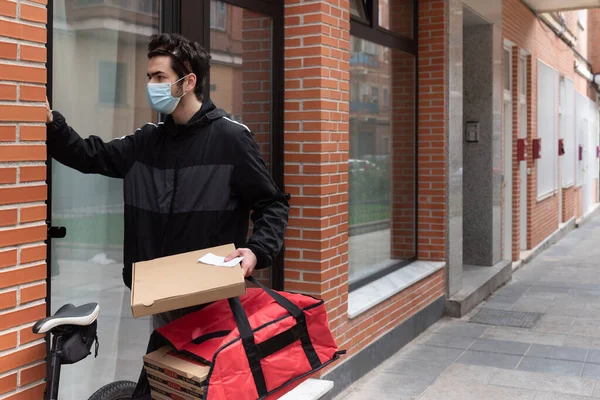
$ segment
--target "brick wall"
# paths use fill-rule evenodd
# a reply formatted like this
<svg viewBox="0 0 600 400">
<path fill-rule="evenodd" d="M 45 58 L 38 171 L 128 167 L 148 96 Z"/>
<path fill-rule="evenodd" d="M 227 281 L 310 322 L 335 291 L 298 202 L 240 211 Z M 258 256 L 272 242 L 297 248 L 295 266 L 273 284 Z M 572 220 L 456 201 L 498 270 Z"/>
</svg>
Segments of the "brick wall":
<svg viewBox="0 0 600 400">
<path fill-rule="evenodd" d="M 0 75 L 0 192 L 0 399 L 42 399 L 45 371 L 44 359 L 46 347 L 43 337 L 31 334 L 31 323 L 46 316 L 46 267 L 45 263 L 46 253 L 44 241 L 47 237 L 45 200 L 47 196 L 45 162 L 46 156 L 45 141 L 45 110 L 43 103 L 45 96 L 46 70 L 44 64 L 46 60 L 46 9 L 44 0 L 38 0 L 26 2 L 0 0 Z"/>
<path fill-rule="evenodd" d="M 388 4 L 389 20 L 389 29 L 393 32 L 411 38 L 414 36 L 413 30 L 414 30 L 413 16 L 414 6 L 414 0 L 389 0 Z M 380 1 L 380 7 L 382 6 Z"/>
<path fill-rule="evenodd" d="M 588 12 L 588 24 L 587 29 L 588 39 L 588 43 L 591 44 L 588 49 L 588 59 L 594 67 L 594 72 L 600 71 L 600 48 L 596 45 L 600 39 L 600 9 L 589 9 Z"/>
<path fill-rule="evenodd" d="M 446 195 L 447 177 L 446 173 L 447 153 L 446 131 L 448 118 L 448 55 L 447 42 L 448 20 L 448 3 L 442 0 L 419 1 L 418 44 L 418 69 L 419 73 L 418 112 L 419 116 L 418 137 L 418 259 L 445 261 L 447 245 L 447 210 Z"/>
<path fill-rule="evenodd" d="M 562 210 L 561 209 L 562 215 L 562 221 L 565 222 L 572 218 L 576 216 L 576 204 L 575 204 L 577 196 L 575 192 L 575 188 L 576 187 L 572 186 L 567 189 L 563 189 Z"/>
<path fill-rule="evenodd" d="M 574 81 L 577 90 L 587 94 L 585 82 L 574 71 L 574 54 L 567 45 L 563 42 L 542 23 L 518 0 L 504 0 L 503 5 L 503 31 L 504 37 L 517 45 L 512 51 L 518 52 L 524 49 L 529 53 L 527 70 L 528 104 L 527 140 L 528 144 L 527 165 L 531 172 L 528 176 L 528 199 L 527 218 L 528 232 L 527 245 L 528 249 L 534 248 L 550 235 L 558 228 L 559 212 L 566 216 L 571 215 L 577 211 L 569 211 L 568 206 L 575 210 L 580 207 L 581 199 L 577 197 L 577 188 L 563 191 L 563 209 L 559 211 L 559 198 L 557 193 L 541 201 L 537 201 L 537 176 L 536 161 L 532 159 L 531 147 L 532 139 L 537 138 L 537 71 L 538 59 L 556 69 L 560 73 Z M 516 160 L 516 141 L 513 147 L 513 214 L 513 259 L 517 259 L 519 252 L 519 225 L 517 216 L 519 212 L 519 179 Z M 516 131 L 520 129 L 518 112 L 513 101 L 513 127 Z M 513 74 L 514 82 L 519 82 L 519 72 L 515 67 L 513 58 Z M 571 26 L 575 20 L 568 12 Z M 513 133 L 513 139 L 519 136 L 517 131 Z"/>
<path fill-rule="evenodd" d="M 327 301 L 331 328 L 336 334 L 347 309 L 348 285 L 348 212 L 349 88 L 349 0 L 336 1 L 308 2 L 298 0 L 285 2 L 285 109 L 284 134 L 285 165 L 284 169 L 286 190 L 292 195 L 289 225 L 286 235 L 285 270 L 285 289 L 315 294 Z"/>
<path fill-rule="evenodd" d="M 416 247 L 415 232 L 416 226 L 416 205 L 415 201 L 416 187 L 416 135 L 415 124 L 416 98 L 415 93 L 416 65 L 414 56 L 394 50 L 391 52 L 392 62 L 392 181 L 391 256 L 396 259 L 408 259 L 416 256 Z M 424 244 L 429 245 L 433 239 L 429 237 L 422 237 Z M 432 117 L 428 116 L 428 121 Z"/>
<path fill-rule="evenodd" d="M 349 4 L 348 0 L 315 3 L 298 0 L 286 2 L 285 21 L 285 186 L 292 195 L 289 227 L 286 238 L 285 289 L 314 294 L 326 300 L 331 328 L 339 346 L 355 353 L 445 293 L 445 271 L 440 271 L 355 318 L 349 319 L 347 313 L 348 289 L 348 209 L 349 102 Z M 446 115 L 447 51 L 446 46 L 447 6 L 443 0 L 420 1 L 420 11 L 419 104 L 421 110 L 418 135 L 418 218 L 419 258 L 425 260 L 444 260 L 446 252 L 446 174 Z M 394 210 L 393 215 L 395 255 L 408 254 L 414 248 L 413 233 L 407 231 L 415 227 L 414 206 L 410 201 L 411 169 L 414 164 L 414 98 L 414 57 L 392 50 L 393 147 L 405 153 L 395 152 L 393 164 L 399 179 L 393 181 Z M 398 206 L 407 207 L 403 213 Z"/>
<path fill-rule="evenodd" d="M 517 152 L 518 140 L 521 134 L 520 129 L 522 116 L 521 111 L 520 95 L 521 91 L 520 68 L 520 53 L 518 47 L 514 46 L 512 50 L 511 70 L 512 80 L 512 149 L 513 156 L 512 161 L 512 252 L 511 250 L 512 261 L 517 261 L 520 259 L 521 221 L 520 198 L 521 200 L 521 171 L 520 173 L 521 164 L 527 161 L 518 161 L 516 156 Z M 505 209 L 503 206 L 503 214 Z"/>
<path fill-rule="evenodd" d="M 576 217 L 579 218 L 581 217 L 583 212 L 582 209 L 582 196 L 583 192 L 581 187 L 576 187 L 575 189 Z"/>
</svg>

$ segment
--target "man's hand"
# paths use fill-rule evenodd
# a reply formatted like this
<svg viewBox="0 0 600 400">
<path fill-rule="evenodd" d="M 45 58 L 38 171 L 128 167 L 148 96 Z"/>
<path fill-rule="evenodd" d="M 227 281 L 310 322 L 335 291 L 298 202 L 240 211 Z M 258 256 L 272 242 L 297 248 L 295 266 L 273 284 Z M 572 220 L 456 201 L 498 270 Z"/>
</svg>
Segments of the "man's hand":
<svg viewBox="0 0 600 400">
<path fill-rule="evenodd" d="M 46 98 L 45 104 L 46 108 L 46 124 L 48 124 L 52 123 L 53 119 L 53 117 L 49 103 L 47 97 Z"/>
<path fill-rule="evenodd" d="M 245 278 L 251 275 L 257 264 L 257 259 L 254 253 L 250 249 L 244 248 L 240 248 L 235 251 L 226 257 L 224 261 L 227 262 L 237 257 L 244 257 L 241 262 L 241 266 L 243 270 Z"/>
</svg>

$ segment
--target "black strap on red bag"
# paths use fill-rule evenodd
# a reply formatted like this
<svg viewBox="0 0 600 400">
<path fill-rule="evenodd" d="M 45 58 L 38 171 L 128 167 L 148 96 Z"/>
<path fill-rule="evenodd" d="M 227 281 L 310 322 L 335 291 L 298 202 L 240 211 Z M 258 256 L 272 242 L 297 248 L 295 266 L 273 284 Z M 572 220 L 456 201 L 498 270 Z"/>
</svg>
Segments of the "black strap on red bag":
<svg viewBox="0 0 600 400">
<path fill-rule="evenodd" d="M 253 377 L 259 397 L 265 397 L 268 392 L 260 361 L 300 339 L 304 352 L 313 370 L 319 368 L 322 364 L 315 350 L 310 338 L 304 313 L 299 307 L 285 297 L 263 285 L 252 277 L 248 277 L 247 280 L 264 290 L 269 295 L 296 320 L 296 324 L 287 330 L 276 335 L 258 344 L 255 343 L 254 337 L 254 333 L 250 325 L 246 314 L 239 298 L 230 298 L 229 303 L 236 322 Z"/>
</svg>

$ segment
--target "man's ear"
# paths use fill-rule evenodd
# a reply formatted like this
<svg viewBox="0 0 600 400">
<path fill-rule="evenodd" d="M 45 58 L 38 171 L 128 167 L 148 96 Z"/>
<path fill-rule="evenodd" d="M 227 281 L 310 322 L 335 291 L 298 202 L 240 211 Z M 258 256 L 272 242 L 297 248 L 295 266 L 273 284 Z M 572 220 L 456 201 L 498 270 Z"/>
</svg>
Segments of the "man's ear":
<svg viewBox="0 0 600 400">
<path fill-rule="evenodd" d="M 197 78 L 195 74 L 193 73 L 187 76 L 186 83 L 185 91 L 188 92 L 193 92 L 197 82 Z"/>
</svg>

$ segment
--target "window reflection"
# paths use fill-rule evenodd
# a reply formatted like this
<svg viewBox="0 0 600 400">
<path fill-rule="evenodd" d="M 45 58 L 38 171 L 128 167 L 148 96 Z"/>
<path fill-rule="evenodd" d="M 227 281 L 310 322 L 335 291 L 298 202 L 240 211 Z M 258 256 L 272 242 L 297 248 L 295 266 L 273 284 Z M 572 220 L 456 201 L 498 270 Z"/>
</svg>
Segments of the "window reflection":
<svg viewBox="0 0 600 400">
<path fill-rule="evenodd" d="M 378 18 L 379 24 L 382 28 L 387 29 L 397 34 L 411 38 L 414 38 L 414 0 L 379 0 L 379 13 Z"/>
<path fill-rule="evenodd" d="M 211 0 L 211 21 L 210 50 L 212 58 L 210 76 L 210 98 L 217 106 L 225 109 L 233 120 L 245 124 L 253 133 L 260 148 L 261 154 L 268 167 L 271 168 L 271 71 L 272 21 L 270 17 L 216 0 Z M 254 274 L 268 284 L 269 271 L 258 271 Z M 221 21 L 231 21 L 226 24 Z"/>
<path fill-rule="evenodd" d="M 350 78 L 350 139 L 349 184 L 349 278 L 351 282 L 395 265 L 401 260 L 408 260 L 415 256 L 416 243 L 415 232 L 415 137 L 414 123 L 415 97 L 415 74 L 414 57 L 355 37 L 351 37 Z"/>
<path fill-rule="evenodd" d="M 148 318 L 132 319 L 129 293 L 122 280 L 123 214 L 122 181 L 95 175 L 85 175 L 52 161 L 52 193 L 53 225 L 67 227 L 66 238 L 52 241 L 51 278 L 51 304 L 53 312 L 66 303 L 81 304 L 98 301 L 101 310 L 98 325 L 100 350 L 98 359 L 91 357 L 77 364 L 76 368 L 65 367 L 61 376 L 60 399 L 77 400 L 88 397 L 101 386 L 112 381 L 126 379 L 136 381 L 142 366 L 142 356 L 145 352 L 150 331 Z M 158 31 L 158 0 L 54 0 L 53 61 L 53 107 L 62 112 L 73 127 L 84 137 L 95 134 L 107 141 L 130 133 L 148 121 L 156 121 L 156 116 L 148 106 L 145 93 L 148 36 Z"/>
</svg>

